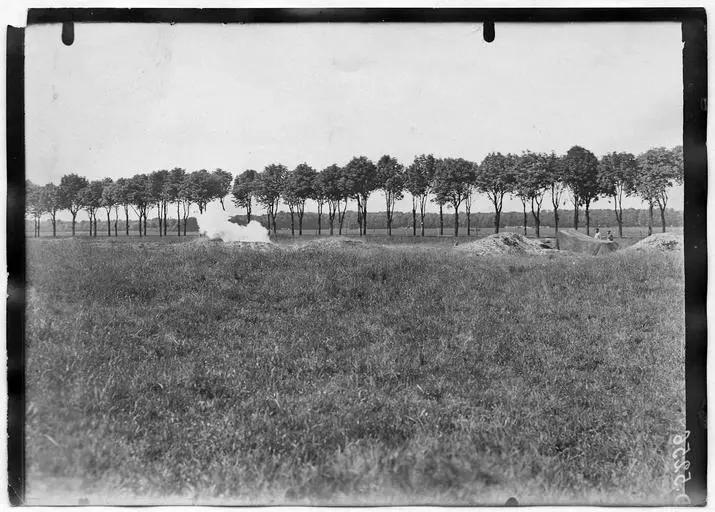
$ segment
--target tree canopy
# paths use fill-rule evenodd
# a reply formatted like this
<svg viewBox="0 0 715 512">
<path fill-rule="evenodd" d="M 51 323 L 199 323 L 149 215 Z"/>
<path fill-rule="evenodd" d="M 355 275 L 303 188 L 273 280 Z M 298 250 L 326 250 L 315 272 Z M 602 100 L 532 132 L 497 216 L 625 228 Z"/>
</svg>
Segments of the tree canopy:
<svg viewBox="0 0 715 512">
<path fill-rule="evenodd" d="M 407 168 L 394 156 L 384 155 L 375 163 L 366 156 L 355 156 L 344 166 L 333 164 L 318 172 L 305 161 L 290 171 L 283 164 L 268 164 L 261 173 L 251 169 L 243 171 L 233 179 L 232 173 L 219 168 L 212 172 L 202 169 L 190 172 L 178 167 L 141 173 L 125 178 L 89 181 L 74 173 L 63 175 L 58 186 L 51 183 L 40 187 L 27 182 L 28 214 L 38 220 L 47 213 L 54 223 L 58 211 L 67 210 L 72 214 L 74 231 L 77 212 L 84 207 L 95 224 L 97 208 L 106 208 L 108 224 L 110 210 L 124 209 L 128 235 L 130 207 L 146 227 L 148 211 L 156 211 L 160 234 L 166 234 L 169 204 L 175 203 L 177 220 L 183 220 L 184 234 L 192 206 L 203 212 L 209 203 L 216 200 L 224 207 L 223 199 L 229 192 L 235 205 L 245 209 L 249 222 L 256 202 L 266 209 L 270 227 L 276 230 L 275 220 L 281 201 L 298 217 L 300 234 L 307 201 L 313 201 L 318 210 L 318 232 L 323 208 L 327 204 L 332 229 L 334 217 L 338 216 L 341 230 L 350 199 L 357 201 L 357 219 L 361 234 L 366 233 L 368 199 L 374 191 L 381 190 L 385 199 L 385 214 L 389 234 L 396 204 L 407 192 L 412 196 L 412 234 L 417 235 L 417 209 L 424 236 L 426 202 L 431 199 L 440 207 L 440 235 L 442 231 L 442 210 L 445 205 L 455 208 L 455 221 L 462 203 L 467 214 L 468 234 L 473 193 L 484 194 L 493 205 L 495 231 L 499 230 L 504 197 L 511 196 L 522 200 L 525 231 L 527 224 L 527 208 L 530 208 L 538 237 L 543 200 L 550 194 L 555 227 L 558 231 L 560 206 L 566 189 L 573 191 L 574 227 L 578 228 L 578 207 L 585 206 L 588 232 L 590 205 L 600 197 L 612 198 L 619 230 L 622 222 L 622 201 L 624 196 L 637 195 L 647 203 L 651 212 L 658 205 L 665 227 L 665 212 L 671 188 L 683 182 L 683 147 L 650 149 L 637 157 L 627 152 L 611 152 L 599 159 L 590 151 L 580 146 L 572 146 L 564 156 L 526 151 L 519 154 L 488 153 L 479 164 L 460 158 L 436 158 L 430 154 L 419 154 Z M 177 233 L 181 235 L 181 222 L 177 222 Z"/>
<path fill-rule="evenodd" d="M 589 211 L 591 203 L 596 200 L 602 194 L 601 183 L 598 175 L 599 163 L 597 157 L 590 151 L 580 146 L 573 146 L 568 151 L 564 159 L 565 173 L 565 181 L 572 191 L 575 198 L 575 206 L 585 206 L 586 212 L 587 235 L 590 231 L 590 217 Z"/>
<path fill-rule="evenodd" d="M 488 154 L 478 167 L 475 177 L 475 182 L 477 189 L 487 195 L 494 207 L 495 211 L 495 216 L 494 220 L 495 232 L 499 232 L 499 223 L 505 195 L 512 193 L 515 187 L 515 168 L 514 164 L 515 158 L 511 155 L 503 155 L 497 152 Z"/>
</svg>

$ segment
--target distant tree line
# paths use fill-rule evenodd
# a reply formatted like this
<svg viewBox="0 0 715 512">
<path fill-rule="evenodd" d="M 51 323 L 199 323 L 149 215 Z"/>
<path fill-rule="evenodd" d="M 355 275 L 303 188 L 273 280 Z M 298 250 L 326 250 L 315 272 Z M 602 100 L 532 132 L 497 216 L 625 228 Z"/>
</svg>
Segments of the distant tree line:
<svg viewBox="0 0 715 512">
<path fill-rule="evenodd" d="M 64 209 L 71 214 L 73 236 L 78 212 L 83 209 L 88 215 L 90 235 L 97 236 L 97 214 L 107 214 L 107 235 L 118 235 L 119 215 L 123 213 L 125 234 L 129 234 L 129 211 L 136 215 L 139 235 L 146 235 L 148 211 L 155 210 L 160 235 L 167 236 L 169 208 L 176 208 L 176 233 L 186 235 L 188 219 L 193 205 L 202 213 L 208 203 L 217 199 L 224 208 L 224 199 L 230 195 L 235 206 L 245 209 L 247 221 L 252 220 L 254 204 L 264 207 L 267 228 L 276 233 L 280 203 L 288 207 L 292 234 L 303 232 L 306 201 L 311 200 L 317 204 L 317 230 L 321 235 L 325 214 L 329 232 L 342 234 L 349 203 L 355 201 L 360 236 L 367 233 L 368 221 L 375 221 L 367 209 L 368 198 L 375 192 L 381 192 L 385 200 L 384 223 L 390 236 L 397 219 L 402 227 L 405 216 L 395 211 L 396 202 L 409 193 L 412 200 L 411 219 L 412 236 L 425 234 L 428 200 L 437 205 L 440 234 L 444 234 L 444 209 L 453 210 L 453 234 L 458 237 L 460 226 L 459 210 L 464 205 L 467 235 L 472 231 L 472 202 L 477 193 L 486 196 L 493 206 L 492 224 L 496 233 L 503 225 L 501 217 L 504 197 L 511 196 L 521 201 L 524 234 L 531 218 L 537 237 L 544 219 L 544 210 L 550 206 L 549 222 L 558 231 L 565 205 L 569 205 L 573 216 L 573 227 L 578 229 L 581 209 L 585 212 L 586 233 L 590 234 L 592 205 L 600 198 L 612 199 L 615 222 L 621 237 L 624 223 L 623 198 L 629 196 L 639 197 L 648 204 L 648 234 L 652 233 L 655 206 L 659 208 L 662 230 L 666 229 L 666 213 L 669 189 L 683 182 L 683 158 L 681 145 L 670 149 L 657 147 L 638 155 L 612 152 L 598 159 L 590 150 L 574 145 L 566 154 L 524 152 L 517 154 L 489 153 L 480 164 L 460 158 L 436 158 L 432 155 L 418 155 L 408 167 L 386 154 L 375 163 L 364 156 L 354 157 L 344 166 L 333 164 L 320 171 L 303 162 L 291 171 L 281 164 L 270 164 L 261 172 L 249 169 L 234 177 L 225 170 L 187 172 L 183 169 L 161 170 L 125 178 L 90 181 L 75 174 L 63 175 L 58 186 L 52 183 L 41 186 L 27 181 L 26 210 L 34 221 L 35 235 L 39 236 L 41 217 L 48 214 L 56 236 L 56 214 Z"/>
</svg>

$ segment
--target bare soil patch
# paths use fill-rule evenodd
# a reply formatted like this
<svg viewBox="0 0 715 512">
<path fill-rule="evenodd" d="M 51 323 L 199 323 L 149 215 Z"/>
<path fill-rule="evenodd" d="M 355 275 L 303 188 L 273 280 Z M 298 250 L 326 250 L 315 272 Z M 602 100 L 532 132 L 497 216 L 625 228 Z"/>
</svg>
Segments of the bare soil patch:
<svg viewBox="0 0 715 512">
<path fill-rule="evenodd" d="M 292 246 L 297 250 L 301 251 L 316 250 L 328 250 L 350 248 L 368 248 L 370 245 L 359 239 L 345 238 L 340 237 L 336 238 L 332 238 L 316 239 L 301 243 Z"/>
<path fill-rule="evenodd" d="M 509 254 L 513 255 L 532 254 L 546 254 L 550 251 L 547 245 L 537 240 L 529 239 L 517 233 L 497 233 L 472 242 L 455 246 L 455 249 L 478 255 L 494 255 Z"/>
<path fill-rule="evenodd" d="M 223 246 L 238 249 L 249 250 L 261 252 L 272 252 L 279 251 L 280 247 L 276 244 L 263 242 L 239 241 L 226 242 L 220 239 L 215 239 L 201 238 L 192 242 L 193 244 L 211 247 L 212 246 Z"/>
<path fill-rule="evenodd" d="M 581 253 L 596 256 L 598 255 L 609 254 L 618 250 L 619 246 L 617 242 L 603 239 L 597 239 L 572 229 L 563 229 L 558 232 L 557 236 L 558 248 L 562 251 L 569 251 L 575 253 Z"/>
<path fill-rule="evenodd" d="M 663 252 L 676 251 L 681 251 L 683 248 L 683 237 L 672 233 L 656 233 L 641 240 L 626 249 L 628 251 L 659 251 Z"/>
</svg>

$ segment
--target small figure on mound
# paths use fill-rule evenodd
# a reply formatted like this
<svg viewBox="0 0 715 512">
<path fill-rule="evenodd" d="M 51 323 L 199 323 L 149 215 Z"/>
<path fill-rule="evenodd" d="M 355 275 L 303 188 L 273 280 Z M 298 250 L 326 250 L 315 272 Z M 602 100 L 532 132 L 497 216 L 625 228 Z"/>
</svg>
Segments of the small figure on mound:
<svg viewBox="0 0 715 512">
<path fill-rule="evenodd" d="M 601 235 L 599 228 L 596 228 L 594 236 L 595 239 L 600 240 L 602 238 Z"/>
<path fill-rule="evenodd" d="M 614 237 L 611 231 L 612 230 L 608 230 L 607 235 L 607 240 L 609 241 L 613 241 L 614 239 Z"/>
</svg>

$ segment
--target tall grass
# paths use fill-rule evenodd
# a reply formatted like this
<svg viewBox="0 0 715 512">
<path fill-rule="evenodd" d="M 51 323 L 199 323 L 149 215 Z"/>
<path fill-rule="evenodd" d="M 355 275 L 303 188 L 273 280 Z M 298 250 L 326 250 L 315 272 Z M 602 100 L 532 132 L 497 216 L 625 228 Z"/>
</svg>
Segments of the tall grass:
<svg viewBox="0 0 715 512">
<path fill-rule="evenodd" d="M 522 503 L 671 503 L 670 440 L 684 414 L 684 329 L 682 261 L 669 255 L 615 254 L 607 257 L 481 258 L 445 250 L 387 249 L 259 253 L 216 244 L 118 244 L 110 247 L 84 240 L 56 242 L 28 241 L 27 434 L 29 493 L 54 476 L 79 478 L 87 493 L 100 488 L 137 495 L 235 503 L 376 503 L 502 504 L 512 495 Z"/>
</svg>

